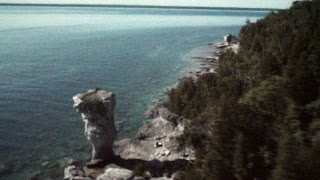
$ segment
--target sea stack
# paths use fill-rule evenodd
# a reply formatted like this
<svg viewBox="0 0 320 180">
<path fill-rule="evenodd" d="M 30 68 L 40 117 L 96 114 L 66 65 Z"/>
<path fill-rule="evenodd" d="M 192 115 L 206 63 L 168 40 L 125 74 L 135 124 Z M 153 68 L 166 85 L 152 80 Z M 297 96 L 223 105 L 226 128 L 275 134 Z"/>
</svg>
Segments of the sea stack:
<svg viewBox="0 0 320 180">
<path fill-rule="evenodd" d="M 112 92 L 98 89 L 90 90 L 86 93 L 77 95 L 73 97 L 74 102 L 74 106 L 81 115 L 82 118 L 85 123 L 85 130 L 84 134 L 92 145 L 93 148 L 92 153 L 92 163 L 96 163 L 105 162 L 110 160 L 114 157 L 113 144 L 117 136 L 117 132 L 115 128 L 114 121 L 114 110 L 116 103 L 115 96 Z"/>
</svg>

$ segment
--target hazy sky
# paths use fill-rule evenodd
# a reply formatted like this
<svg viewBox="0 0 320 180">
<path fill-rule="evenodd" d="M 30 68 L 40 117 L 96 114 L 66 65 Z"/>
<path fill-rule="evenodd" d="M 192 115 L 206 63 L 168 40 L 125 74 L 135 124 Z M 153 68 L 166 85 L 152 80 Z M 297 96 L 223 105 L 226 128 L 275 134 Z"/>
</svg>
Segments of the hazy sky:
<svg viewBox="0 0 320 180">
<path fill-rule="evenodd" d="M 259 8 L 287 8 L 291 5 L 294 0 L 0 0 L 0 3 L 40 3 L 51 4 L 49 3 L 58 4 L 105 4 L 128 5 L 151 5 L 172 6 L 192 6 L 215 7 L 236 7 Z"/>
</svg>

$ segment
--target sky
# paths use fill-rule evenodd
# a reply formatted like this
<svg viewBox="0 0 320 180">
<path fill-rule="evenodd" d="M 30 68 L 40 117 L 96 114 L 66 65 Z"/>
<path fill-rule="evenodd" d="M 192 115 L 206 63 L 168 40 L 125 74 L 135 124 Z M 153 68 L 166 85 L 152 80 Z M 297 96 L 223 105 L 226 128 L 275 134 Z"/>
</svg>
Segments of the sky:
<svg viewBox="0 0 320 180">
<path fill-rule="evenodd" d="M 0 3 L 22 3 L 45 4 L 92 4 L 96 5 L 100 4 L 107 5 L 145 5 L 166 6 L 183 6 L 214 7 L 231 7 L 254 8 L 277 8 L 282 9 L 289 8 L 294 0 L 0 0 Z"/>
</svg>

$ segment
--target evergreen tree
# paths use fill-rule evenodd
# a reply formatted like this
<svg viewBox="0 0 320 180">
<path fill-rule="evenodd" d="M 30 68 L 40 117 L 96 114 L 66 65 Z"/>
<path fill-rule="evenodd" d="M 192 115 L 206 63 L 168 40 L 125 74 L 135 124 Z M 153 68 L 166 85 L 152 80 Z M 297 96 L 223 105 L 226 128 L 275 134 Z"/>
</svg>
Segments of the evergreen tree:
<svg viewBox="0 0 320 180">
<path fill-rule="evenodd" d="M 166 104 L 169 110 L 190 119 L 181 138 L 182 144 L 193 146 L 196 151 L 197 160 L 186 172 L 186 179 L 212 179 L 216 180 L 237 179 L 317 179 L 320 175 L 320 103 L 320 3 L 316 1 L 297 2 L 289 9 L 271 13 L 266 17 L 254 23 L 248 22 L 242 29 L 239 36 L 239 40 L 241 45 L 238 53 L 229 50 L 221 54 L 216 73 L 211 73 L 200 76 L 197 80 L 187 79 L 176 88 L 168 91 L 168 100 Z"/>
</svg>

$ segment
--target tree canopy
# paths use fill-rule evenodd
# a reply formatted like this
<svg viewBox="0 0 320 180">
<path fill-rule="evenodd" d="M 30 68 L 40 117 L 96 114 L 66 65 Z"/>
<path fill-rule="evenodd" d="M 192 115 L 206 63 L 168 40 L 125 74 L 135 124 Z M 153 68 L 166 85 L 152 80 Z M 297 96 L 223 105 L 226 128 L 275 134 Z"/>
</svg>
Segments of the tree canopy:
<svg viewBox="0 0 320 180">
<path fill-rule="evenodd" d="M 316 1 L 295 3 L 290 9 L 271 13 L 266 17 L 254 23 L 247 22 L 239 34 L 240 49 L 237 54 L 231 51 L 224 52 L 220 57 L 220 62 L 216 73 L 201 75 L 197 81 L 187 80 L 176 88 L 168 91 L 168 100 L 166 104 L 171 111 L 190 119 L 181 140 L 183 144 L 193 146 L 196 150 L 197 159 L 193 166 L 188 168 L 186 179 L 318 179 L 320 175 L 320 69 L 320 3 Z"/>
</svg>

